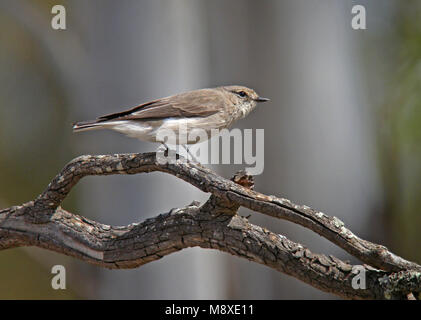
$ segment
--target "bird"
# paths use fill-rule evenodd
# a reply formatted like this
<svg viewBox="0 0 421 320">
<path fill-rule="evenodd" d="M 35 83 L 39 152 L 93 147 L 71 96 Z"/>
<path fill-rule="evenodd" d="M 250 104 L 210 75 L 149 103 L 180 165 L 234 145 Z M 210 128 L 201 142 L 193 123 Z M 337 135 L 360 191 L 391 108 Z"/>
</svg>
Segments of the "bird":
<svg viewBox="0 0 421 320">
<path fill-rule="evenodd" d="M 215 134 L 215 129 L 219 130 L 230 127 L 234 122 L 247 116 L 259 103 L 268 101 L 271 99 L 260 97 L 253 89 L 238 85 L 229 85 L 195 90 L 181 93 L 147 102 L 127 110 L 101 116 L 95 120 L 78 122 L 73 124 L 73 131 L 78 132 L 101 129 L 109 129 L 143 141 L 163 143 L 168 148 L 166 144 L 160 139 L 159 134 L 163 130 L 169 130 L 175 133 L 176 140 L 167 142 L 172 145 L 187 144 L 195 144 L 196 140 L 190 140 L 186 137 L 194 130 L 204 130 L 208 139 Z"/>
</svg>

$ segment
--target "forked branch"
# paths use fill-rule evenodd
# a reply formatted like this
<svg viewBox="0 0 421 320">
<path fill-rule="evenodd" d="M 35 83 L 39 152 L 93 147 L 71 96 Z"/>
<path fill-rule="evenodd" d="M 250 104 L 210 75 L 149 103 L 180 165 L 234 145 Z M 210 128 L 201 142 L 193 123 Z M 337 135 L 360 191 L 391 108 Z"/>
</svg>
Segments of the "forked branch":
<svg viewBox="0 0 421 320">
<path fill-rule="evenodd" d="M 384 247 L 359 238 L 344 226 L 343 222 L 306 206 L 297 205 L 286 199 L 265 195 L 252 190 L 252 177 L 239 173 L 231 180 L 227 180 L 199 164 L 187 161 L 181 157 L 173 164 L 158 164 L 155 153 L 144 153 L 78 157 L 65 166 L 38 198 L 22 205 L 0 210 L 0 250 L 20 246 L 37 246 L 72 256 L 103 267 L 112 268 L 134 268 L 184 248 L 196 246 L 220 250 L 264 265 L 297 278 L 317 288 L 346 298 L 367 299 L 392 298 L 406 298 L 408 294 L 421 292 L 421 266 L 397 256 Z M 114 227 L 98 223 L 64 210 L 59 206 L 77 182 L 83 177 L 89 175 L 133 174 L 153 171 L 169 173 L 211 194 L 209 200 L 201 206 L 196 203 L 144 221 L 123 227 Z M 258 226 L 253 225 L 236 213 L 240 206 L 277 218 L 291 221 L 309 229 L 326 238 L 365 263 L 366 289 L 354 289 L 352 284 L 357 268 L 334 257 L 316 254 L 301 245 Z"/>
</svg>

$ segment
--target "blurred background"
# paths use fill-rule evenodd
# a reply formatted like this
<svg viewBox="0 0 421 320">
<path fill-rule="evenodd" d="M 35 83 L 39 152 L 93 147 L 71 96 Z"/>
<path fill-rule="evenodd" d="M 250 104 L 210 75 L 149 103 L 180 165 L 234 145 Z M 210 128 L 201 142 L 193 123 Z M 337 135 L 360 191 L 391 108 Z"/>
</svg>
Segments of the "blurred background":
<svg viewBox="0 0 421 320">
<path fill-rule="evenodd" d="M 72 134 L 71 123 L 135 106 L 148 100 L 194 89 L 230 84 L 243 84 L 272 99 L 235 126 L 265 130 L 265 171 L 256 178 L 256 191 L 288 198 L 297 203 L 310 206 L 343 220 L 350 229 L 363 238 L 386 245 L 394 252 L 408 259 L 421 262 L 420 242 L 421 166 L 421 1 L 375 0 L 368 1 L 224 0 L 58 1 L 0 0 L 0 209 L 34 199 L 67 162 L 79 155 L 154 151 L 158 146 L 127 138 L 114 132 L 102 131 Z M 196 248 L 187 249 L 133 270 L 106 270 L 38 248 L 18 248 L 0 252 L 0 298 L 101 299 L 329 299 L 335 297 L 268 268 L 224 253 Z M 87 177 L 77 185 L 62 205 L 66 209 L 107 224 L 123 225 L 142 220 L 198 200 L 204 202 L 208 195 L 169 175 L 153 173 L 131 176 Z M 242 209 L 241 215 L 251 214 L 250 221 L 302 243 L 315 252 L 335 255 L 339 258 L 359 263 L 343 251 L 315 234 L 291 223 L 276 220 Z M 51 29 L 51 7 L 56 4 L 65 5 L 67 30 Z M 57 264 L 65 265 L 67 272 L 67 290 L 53 290 L 51 268 Z M 367 15 L 367 30 L 353 30 L 351 8 L 357 4 L 365 5 Z M 213 170 L 228 178 L 242 166 L 214 165 Z"/>
</svg>

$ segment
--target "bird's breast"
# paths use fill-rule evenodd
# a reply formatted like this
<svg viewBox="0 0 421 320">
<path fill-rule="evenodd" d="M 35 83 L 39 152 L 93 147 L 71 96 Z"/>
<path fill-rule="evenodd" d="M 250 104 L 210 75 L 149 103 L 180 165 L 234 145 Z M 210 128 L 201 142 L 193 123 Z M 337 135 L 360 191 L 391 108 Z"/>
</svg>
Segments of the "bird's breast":
<svg viewBox="0 0 421 320">
<path fill-rule="evenodd" d="M 234 115 L 235 120 L 241 119 L 246 117 L 254 108 L 255 106 L 251 103 L 247 103 L 244 103 L 237 105 L 236 111 Z"/>
</svg>

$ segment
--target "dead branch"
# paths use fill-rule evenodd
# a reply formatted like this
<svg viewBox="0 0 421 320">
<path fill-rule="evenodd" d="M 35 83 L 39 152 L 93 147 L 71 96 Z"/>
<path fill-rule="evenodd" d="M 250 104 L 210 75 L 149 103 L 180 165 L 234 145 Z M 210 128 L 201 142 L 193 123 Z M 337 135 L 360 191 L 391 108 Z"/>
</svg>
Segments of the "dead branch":
<svg viewBox="0 0 421 320">
<path fill-rule="evenodd" d="M 24 204 L 0 210 L 0 250 L 21 246 L 36 246 L 72 256 L 96 265 L 108 268 L 134 268 L 184 248 L 196 246 L 215 249 L 259 263 L 294 277 L 322 290 L 345 298 L 362 299 L 407 298 L 421 291 L 421 266 L 391 253 L 386 247 L 361 239 L 351 232 L 338 218 L 329 216 L 303 205 L 297 205 L 286 199 L 262 194 L 253 190 L 252 177 L 238 173 L 232 180 L 227 180 L 199 164 L 190 162 L 181 157 L 173 164 L 158 164 L 155 153 L 93 156 L 81 156 L 69 162 L 52 181 L 44 192 L 34 200 Z M 59 206 L 82 177 L 91 175 L 133 174 L 154 171 L 169 173 L 212 195 L 202 207 L 195 203 L 141 222 L 122 227 L 107 226 L 66 211 Z M 294 222 L 313 231 L 337 245 L 367 265 L 354 266 L 334 257 L 312 253 L 309 249 L 282 236 L 250 223 L 236 214 L 240 206 L 277 218 Z M 366 289 L 354 289 L 351 282 L 356 274 L 356 267 L 363 268 L 366 276 Z"/>
</svg>

